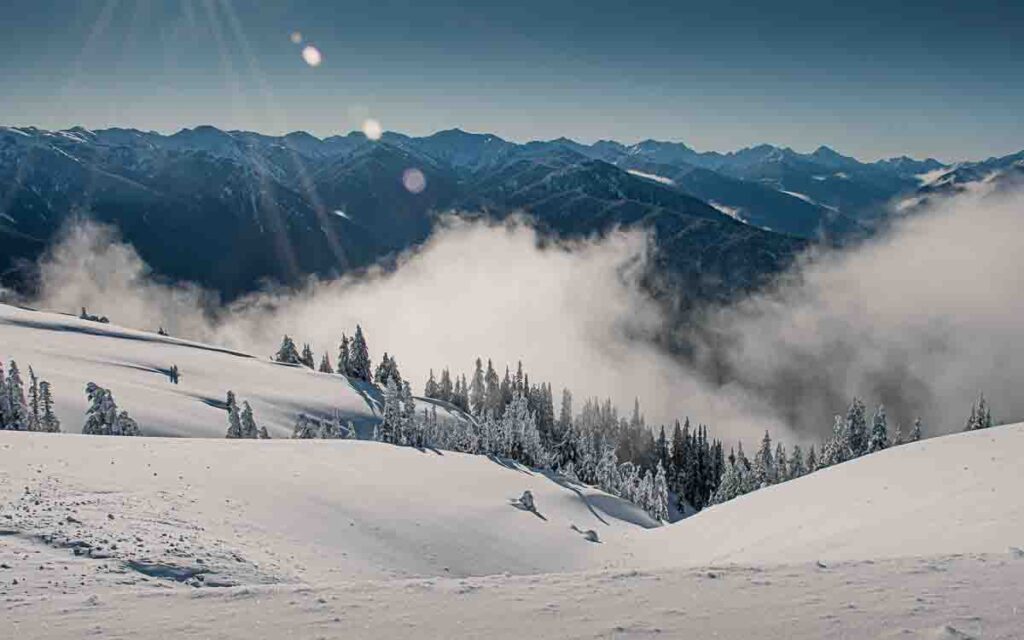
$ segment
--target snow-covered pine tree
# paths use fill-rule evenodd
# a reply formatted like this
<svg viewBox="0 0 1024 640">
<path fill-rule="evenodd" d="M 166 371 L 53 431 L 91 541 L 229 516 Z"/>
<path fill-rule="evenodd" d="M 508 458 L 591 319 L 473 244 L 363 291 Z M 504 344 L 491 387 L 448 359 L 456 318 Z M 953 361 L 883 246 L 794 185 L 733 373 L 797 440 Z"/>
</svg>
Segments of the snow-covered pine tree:
<svg viewBox="0 0 1024 640">
<path fill-rule="evenodd" d="M 341 342 L 339 348 L 339 352 L 337 362 L 337 373 L 349 376 L 351 375 L 350 346 L 349 338 L 343 333 Z"/>
<path fill-rule="evenodd" d="M 849 424 L 849 420 L 844 420 L 841 415 L 836 415 L 834 421 L 833 430 L 832 434 L 823 447 L 820 463 L 821 467 L 826 467 L 841 463 L 849 459 L 850 453 Z"/>
<path fill-rule="evenodd" d="M 430 369 L 429 376 L 424 388 L 424 397 L 432 399 L 438 399 L 438 386 L 434 374 L 433 369 Z"/>
<path fill-rule="evenodd" d="M 819 463 L 813 444 L 809 449 L 807 455 L 805 467 L 805 474 L 815 472 L 819 467 Z"/>
<path fill-rule="evenodd" d="M 922 437 L 922 423 L 920 418 L 916 418 L 913 426 L 908 436 L 908 442 L 914 442 L 919 441 Z"/>
<path fill-rule="evenodd" d="M 905 438 L 902 426 L 900 422 L 897 422 L 893 435 L 892 440 L 892 445 L 897 446 L 901 445 L 905 442 Z"/>
<path fill-rule="evenodd" d="M 293 428 L 292 439 L 313 439 L 319 437 L 319 425 L 304 413 L 300 413 L 297 418 Z"/>
<path fill-rule="evenodd" d="M 334 370 L 330 362 L 328 354 L 325 351 L 322 356 L 318 370 L 323 373 L 333 374 Z"/>
<path fill-rule="evenodd" d="M 499 415 L 503 412 L 504 408 L 501 395 L 499 379 L 497 374 L 493 367 L 492 361 L 489 358 L 484 379 L 485 385 L 485 407 L 495 415 Z"/>
<path fill-rule="evenodd" d="M 236 398 L 234 392 L 230 390 L 227 392 L 226 403 L 228 427 L 225 437 L 229 439 L 237 439 L 241 438 L 243 432 Z"/>
<path fill-rule="evenodd" d="M 86 394 L 90 404 L 86 414 L 86 421 L 81 433 L 88 435 L 110 435 L 117 416 L 117 407 L 108 391 L 92 382 L 86 384 Z"/>
<path fill-rule="evenodd" d="M 402 411 L 401 420 L 401 431 L 399 442 L 402 444 L 418 447 L 424 447 L 424 439 L 418 428 L 420 425 L 416 422 L 415 400 L 408 382 L 403 380 L 401 390 Z"/>
<path fill-rule="evenodd" d="M 442 371 L 438 388 L 438 398 L 447 402 L 452 402 L 454 392 L 452 382 L 449 371 L 446 367 Z"/>
<path fill-rule="evenodd" d="M 48 381 L 42 380 L 39 385 L 40 405 L 40 429 L 45 432 L 53 433 L 57 433 L 61 431 L 60 422 L 54 411 L 54 405 L 52 395 L 51 386 Z"/>
<path fill-rule="evenodd" d="M 377 426 L 375 430 L 374 439 L 378 441 L 393 444 L 397 444 L 400 432 L 402 416 L 401 393 L 397 381 L 393 378 L 388 378 L 384 388 L 384 406 L 383 419 Z"/>
<path fill-rule="evenodd" d="M 9 418 L 10 411 L 5 372 L 3 362 L 0 360 L 0 429 L 4 430 L 8 429 L 7 423 Z"/>
<path fill-rule="evenodd" d="M 469 401 L 469 389 L 465 375 L 463 373 L 460 377 L 461 385 L 458 395 L 456 405 L 460 407 L 464 411 L 469 411 L 470 406 Z"/>
<path fill-rule="evenodd" d="M 291 364 L 302 364 L 302 359 L 293 340 L 288 335 L 284 335 L 280 347 L 274 357 L 274 361 Z"/>
<path fill-rule="evenodd" d="M 793 448 L 788 463 L 788 467 L 787 474 L 789 479 L 794 479 L 805 475 L 806 471 L 804 460 L 803 453 L 799 444 L 795 444 Z"/>
<path fill-rule="evenodd" d="M 118 413 L 113 432 L 114 435 L 127 436 L 141 436 L 142 433 L 135 420 L 130 417 L 127 411 L 122 410 Z"/>
<path fill-rule="evenodd" d="M 776 449 L 773 461 L 774 461 L 774 469 L 775 475 L 774 482 L 778 483 L 787 481 L 789 479 L 787 463 L 787 458 L 785 448 L 782 442 L 777 442 Z"/>
<path fill-rule="evenodd" d="M 371 362 L 366 341 L 360 325 L 357 325 L 355 335 L 351 341 L 349 358 L 350 360 L 350 375 L 356 378 L 367 382 L 371 382 Z"/>
<path fill-rule="evenodd" d="M 992 427 L 993 423 L 990 408 L 983 393 L 979 394 L 976 422 L 975 429 L 983 429 Z"/>
<path fill-rule="evenodd" d="M 28 394 L 28 413 L 27 417 L 28 423 L 28 430 L 33 431 L 41 431 L 40 398 L 39 381 L 30 365 L 29 372 L 30 382 Z"/>
<path fill-rule="evenodd" d="M 651 514 L 656 520 L 664 522 L 669 520 L 668 503 L 668 487 L 666 473 L 662 463 L 658 461 L 652 487 L 652 495 Z"/>
<path fill-rule="evenodd" d="M 873 423 L 868 446 L 868 452 L 874 452 L 879 451 L 888 447 L 889 443 L 886 414 L 883 405 L 879 405 L 873 417 Z"/>
<path fill-rule="evenodd" d="M 846 442 L 849 453 L 847 457 L 852 458 L 865 454 L 868 450 L 869 441 L 865 405 L 859 398 L 854 398 L 847 412 L 846 425 Z"/>
<path fill-rule="evenodd" d="M 258 439 L 269 439 L 271 438 L 265 426 L 260 426 L 258 433 Z"/>
<path fill-rule="evenodd" d="M 253 411 L 248 401 L 244 401 L 240 412 L 241 432 L 241 438 L 252 439 L 257 439 L 260 435 L 260 430 L 255 421 Z"/>
<path fill-rule="evenodd" d="M 15 361 L 11 360 L 9 364 L 6 385 L 6 399 L 5 408 L 7 412 L 5 420 L 5 428 L 9 430 L 17 430 L 24 431 L 29 430 L 29 409 L 26 400 L 22 381 L 18 367 Z"/>
<path fill-rule="evenodd" d="M 315 363 L 314 356 L 309 344 L 305 343 L 302 352 L 300 356 L 301 363 L 305 366 L 310 369 L 315 369 Z"/>
<path fill-rule="evenodd" d="M 755 457 L 753 469 L 754 477 L 757 487 L 764 487 L 774 483 L 775 476 L 774 465 L 770 435 L 766 429 L 760 447 Z"/>
<path fill-rule="evenodd" d="M 474 372 L 470 383 L 469 394 L 470 410 L 473 416 L 481 417 L 486 409 L 486 388 L 481 358 L 477 358 L 475 364 Z"/>
</svg>

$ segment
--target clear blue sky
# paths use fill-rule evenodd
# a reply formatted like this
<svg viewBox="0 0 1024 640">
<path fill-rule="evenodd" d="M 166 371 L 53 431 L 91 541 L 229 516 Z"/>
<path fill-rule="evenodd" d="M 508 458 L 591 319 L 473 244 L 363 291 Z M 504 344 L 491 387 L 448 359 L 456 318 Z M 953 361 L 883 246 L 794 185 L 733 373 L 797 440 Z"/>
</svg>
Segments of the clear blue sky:
<svg viewBox="0 0 1024 640">
<path fill-rule="evenodd" d="M 764 142 L 811 150 L 822 143 L 867 160 L 904 153 L 953 160 L 999 155 L 1024 149 L 1024 2 L 991 0 L 910 2 L 870 0 L 840 3 L 801 0 L 688 2 L 522 0 L 496 3 L 441 0 L 266 1 L 250 0 L 6 0 L 0 25 L 0 123 L 52 128 L 126 126 L 169 132 L 198 123 L 276 133 L 300 129 L 322 136 L 352 130 L 369 114 L 389 129 L 419 135 L 450 127 L 492 132 L 516 141 L 567 136 L 586 142 L 606 137 L 628 142 L 651 138 L 683 141 L 701 150 L 727 150 Z M 322 65 L 307 66 L 289 37 L 296 30 L 324 53 Z"/>
</svg>

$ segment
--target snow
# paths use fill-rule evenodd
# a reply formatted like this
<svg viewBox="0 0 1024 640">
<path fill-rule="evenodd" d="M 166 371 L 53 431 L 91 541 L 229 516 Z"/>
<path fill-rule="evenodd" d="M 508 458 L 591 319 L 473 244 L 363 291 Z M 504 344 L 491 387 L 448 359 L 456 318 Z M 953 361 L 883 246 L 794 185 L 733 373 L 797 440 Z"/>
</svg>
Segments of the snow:
<svg viewBox="0 0 1024 640">
<path fill-rule="evenodd" d="M 77 430 L 84 419 L 86 379 L 108 386 L 148 433 L 217 437 L 135 438 L 0 432 L 0 638 L 135 637 L 426 637 L 710 637 L 743 639 L 892 638 L 1020 638 L 1024 576 L 1024 425 L 1008 425 L 902 445 L 740 497 L 669 526 L 657 527 L 637 507 L 593 489 L 488 457 L 346 440 L 225 440 L 226 414 L 214 405 L 231 387 L 278 436 L 290 430 L 296 412 L 339 412 L 372 423 L 379 403 L 367 385 L 205 345 L 53 314 L 0 306 L 0 350 L 53 382 L 63 426 Z M 172 386 L 160 368 L 179 365 L 182 384 Z M 526 490 L 533 496 L 535 512 L 521 502 Z"/>
<path fill-rule="evenodd" d="M 741 222 L 747 222 L 743 215 L 743 210 L 738 207 L 731 207 L 713 200 L 708 202 L 712 207 L 726 215 L 727 215 Z"/>
<path fill-rule="evenodd" d="M 345 422 L 352 421 L 362 435 L 367 436 L 379 419 L 382 396 L 376 387 L 340 375 L 319 373 L 302 367 L 271 362 L 268 356 L 256 356 L 177 338 L 84 320 L 68 315 L 27 310 L 0 304 L 0 362 L 14 359 L 25 372 L 30 365 L 40 377 L 52 382 L 56 409 L 64 431 L 81 432 L 87 403 L 84 386 L 91 381 L 110 389 L 119 407 L 126 410 L 139 424 L 145 436 L 224 437 L 228 425 L 224 403 L 228 389 L 234 391 L 239 402 L 250 401 L 258 424 L 266 427 L 273 438 L 288 437 L 300 412 L 328 419 L 337 415 Z M 167 370 L 176 364 L 181 372 L 180 384 L 171 384 Z M 437 405 L 440 418 L 451 418 L 456 414 L 441 403 Z"/>
<path fill-rule="evenodd" d="M 813 199 L 809 196 L 805 194 L 797 192 L 779 189 L 780 192 L 797 198 L 813 205 L 834 211 L 838 211 L 835 207 L 821 203 Z"/>
<path fill-rule="evenodd" d="M 632 175 L 668 185 L 673 185 L 676 183 L 672 179 L 662 176 L 643 172 L 635 170 L 627 170 L 628 173 Z"/>
</svg>

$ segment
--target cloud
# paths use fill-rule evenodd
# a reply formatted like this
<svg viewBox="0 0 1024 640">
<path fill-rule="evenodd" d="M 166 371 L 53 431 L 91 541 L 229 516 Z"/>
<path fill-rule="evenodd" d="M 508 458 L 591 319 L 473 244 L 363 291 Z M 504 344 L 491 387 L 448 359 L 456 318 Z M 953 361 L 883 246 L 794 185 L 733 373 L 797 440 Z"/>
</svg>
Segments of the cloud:
<svg viewBox="0 0 1024 640">
<path fill-rule="evenodd" d="M 694 365 L 704 376 L 737 386 L 772 406 L 774 413 L 805 434 L 824 434 L 830 423 L 828 417 L 856 395 L 886 406 L 904 424 L 921 415 L 933 434 L 961 429 L 972 402 L 981 390 L 994 402 L 996 418 L 1015 421 L 1024 417 L 1024 256 L 1024 195 L 978 188 L 939 202 L 898 224 L 882 237 L 852 250 L 811 257 L 775 289 L 732 306 L 708 312 L 698 328 L 683 338 L 698 347 Z"/>
<path fill-rule="evenodd" d="M 80 221 L 68 231 L 41 264 L 41 292 L 37 306 L 70 311 L 85 306 L 119 324 L 152 330 L 162 326 L 175 335 L 221 344 L 265 356 L 275 352 L 284 332 L 335 359 L 341 335 L 361 323 L 376 362 L 385 351 L 397 358 L 401 372 L 420 390 L 430 368 L 470 374 L 476 357 L 493 358 L 498 371 L 522 361 L 533 382 L 550 381 L 557 391 L 567 385 L 577 397 L 608 397 L 627 410 L 638 397 L 649 420 L 663 423 L 687 415 L 715 425 L 717 433 L 753 435 L 752 429 L 785 428 L 743 397 L 742 390 L 712 389 L 655 344 L 654 339 L 668 331 L 662 309 L 636 284 L 646 262 L 648 236 L 639 232 L 617 232 L 600 239 L 563 242 L 543 241 L 527 223 L 496 224 L 449 219 L 418 249 L 403 256 L 394 270 L 378 270 L 333 281 L 312 281 L 300 290 L 257 293 L 225 307 L 195 286 L 159 283 L 131 246 L 121 243 L 111 229 Z"/>
<path fill-rule="evenodd" d="M 636 231 L 567 243 L 542 240 L 528 223 L 498 224 L 449 219 L 421 247 L 403 256 L 393 270 L 377 270 L 332 281 L 313 281 L 298 290 L 261 292 L 226 306 L 195 286 L 159 282 L 133 250 L 108 229 L 84 222 L 70 228 L 42 262 L 39 307 L 70 311 L 86 306 L 120 324 L 153 330 L 162 325 L 172 333 L 269 356 L 286 333 L 335 359 L 340 335 L 362 324 L 376 362 L 385 350 L 397 358 L 402 373 L 420 389 L 429 369 L 469 373 L 476 357 L 492 358 L 499 369 L 521 360 L 532 379 L 570 387 L 576 397 L 609 397 L 624 410 L 638 397 L 650 422 L 665 423 L 686 415 L 710 425 L 720 438 L 754 440 L 765 428 L 787 440 L 816 441 L 831 429 L 831 414 L 842 411 L 854 395 L 887 406 L 890 417 L 906 424 L 920 415 L 931 434 L 958 430 L 979 390 L 991 399 L 997 419 L 1024 418 L 1024 232 L 1024 200 L 1020 192 L 994 194 L 975 188 L 896 223 L 884 236 L 850 250 L 808 256 L 773 289 L 729 306 L 709 310 L 680 326 L 638 284 L 649 250 L 648 236 Z M 686 346 L 686 360 L 661 348 L 667 335 Z"/>
</svg>

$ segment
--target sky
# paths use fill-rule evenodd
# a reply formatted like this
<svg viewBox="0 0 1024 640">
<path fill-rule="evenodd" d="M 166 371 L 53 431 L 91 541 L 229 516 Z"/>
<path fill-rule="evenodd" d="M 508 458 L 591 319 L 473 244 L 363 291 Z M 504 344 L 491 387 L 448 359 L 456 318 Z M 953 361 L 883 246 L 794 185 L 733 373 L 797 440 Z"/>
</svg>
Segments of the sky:
<svg viewBox="0 0 1024 640">
<path fill-rule="evenodd" d="M 767 142 L 808 152 L 823 144 L 865 160 L 905 154 L 949 161 L 1002 155 L 1024 149 L 1024 45 L 1024 3 L 998 0 L 829 3 L 803 0 L 690 2 L 521 0 L 501 3 L 398 0 L 5 0 L 0 28 L 0 124 L 49 128 L 122 126 L 166 132 L 203 124 L 275 134 L 301 129 L 322 137 L 359 128 L 366 118 L 377 119 L 386 129 L 418 136 L 456 127 L 522 141 L 566 136 L 586 143 L 608 138 L 630 143 L 649 138 L 682 141 L 699 150 L 730 150 Z M 308 65 L 301 52 L 309 45 L 321 52 L 320 65 Z"/>
</svg>

